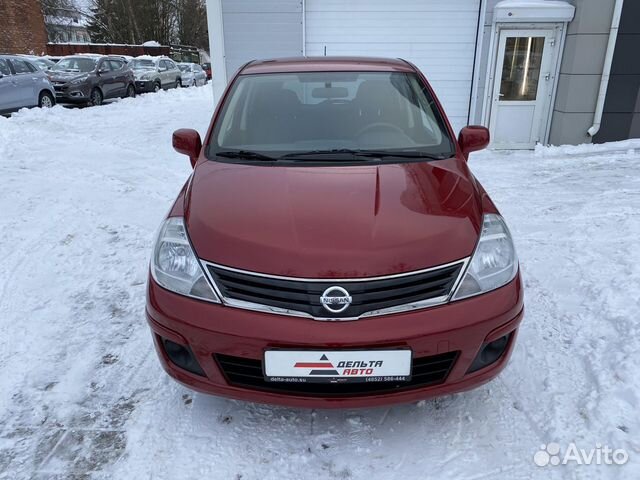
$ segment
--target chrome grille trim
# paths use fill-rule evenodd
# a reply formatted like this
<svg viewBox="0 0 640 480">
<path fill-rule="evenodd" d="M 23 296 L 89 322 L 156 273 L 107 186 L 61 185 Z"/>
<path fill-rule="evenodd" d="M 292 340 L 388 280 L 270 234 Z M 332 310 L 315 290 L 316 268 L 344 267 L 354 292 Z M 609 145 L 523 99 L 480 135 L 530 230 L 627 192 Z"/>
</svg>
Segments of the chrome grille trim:
<svg viewBox="0 0 640 480">
<path fill-rule="evenodd" d="M 384 276 L 353 278 L 310 278 L 285 276 L 249 271 L 215 263 L 200 259 L 202 268 L 215 291 L 225 306 L 266 313 L 293 316 L 321 321 L 350 321 L 377 316 L 387 315 L 427 308 L 448 303 L 451 297 L 456 290 L 466 271 L 471 257 L 467 257 L 449 263 L 414 271 Z M 312 282 L 332 284 L 386 280 L 417 275 L 458 265 L 462 266 L 448 294 L 428 299 L 366 312 L 358 316 L 348 317 L 329 317 L 315 316 L 305 312 L 231 298 L 224 295 L 218 287 L 208 267 L 212 267 L 251 276 L 280 280 L 303 282 Z"/>
</svg>

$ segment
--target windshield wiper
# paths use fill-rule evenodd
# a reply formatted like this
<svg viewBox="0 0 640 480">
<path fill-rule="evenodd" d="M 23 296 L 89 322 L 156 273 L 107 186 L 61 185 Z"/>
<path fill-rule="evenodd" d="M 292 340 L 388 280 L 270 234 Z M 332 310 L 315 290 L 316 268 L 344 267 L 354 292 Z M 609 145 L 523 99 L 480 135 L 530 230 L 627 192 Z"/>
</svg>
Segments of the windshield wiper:
<svg viewBox="0 0 640 480">
<path fill-rule="evenodd" d="M 264 161 L 276 161 L 280 158 L 273 157 L 253 151 L 245 150 L 235 150 L 231 151 L 212 152 L 217 156 L 226 158 L 239 159 L 253 160 Z"/>
<path fill-rule="evenodd" d="M 438 160 L 448 158 L 452 155 L 440 155 L 430 154 L 418 151 L 387 151 L 365 150 L 350 149 L 342 148 L 344 149 L 315 150 L 291 153 L 283 155 L 280 159 L 291 159 L 304 156 L 327 155 L 338 155 L 342 154 L 351 155 L 355 157 L 378 158 L 396 157 L 397 158 L 424 158 Z"/>
</svg>

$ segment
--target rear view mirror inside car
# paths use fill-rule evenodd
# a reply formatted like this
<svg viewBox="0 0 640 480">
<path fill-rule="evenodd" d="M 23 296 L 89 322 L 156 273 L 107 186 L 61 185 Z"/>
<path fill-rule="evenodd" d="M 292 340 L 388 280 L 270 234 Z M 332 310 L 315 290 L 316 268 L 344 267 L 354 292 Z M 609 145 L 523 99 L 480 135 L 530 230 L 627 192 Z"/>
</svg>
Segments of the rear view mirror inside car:
<svg viewBox="0 0 640 480">
<path fill-rule="evenodd" d="M 312 97 L 315 98 L 326 99 L 341 98 L 345 98 L 349 96 L 349 90 L 345 87 L 319 87 L 312 90 Z"/>
</svg>

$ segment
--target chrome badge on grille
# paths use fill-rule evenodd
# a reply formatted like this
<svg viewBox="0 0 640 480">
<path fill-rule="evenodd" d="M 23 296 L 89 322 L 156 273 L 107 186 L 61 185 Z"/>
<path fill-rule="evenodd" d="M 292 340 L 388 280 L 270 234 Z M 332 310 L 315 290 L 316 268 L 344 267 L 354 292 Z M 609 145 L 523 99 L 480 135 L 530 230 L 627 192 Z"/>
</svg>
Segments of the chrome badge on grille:
<svg viewBox="0 0 640 480">
<path fill-rule="evenodd" d="M 349 294 L 348 291 L 341 287 L 337 286 L 331 286 L 323 292 L 320 298 L 320 302 L 326 310 L 332 313 L 340 313 L 347 309 L 352 302 L 352 298 Z"/>
</svg>

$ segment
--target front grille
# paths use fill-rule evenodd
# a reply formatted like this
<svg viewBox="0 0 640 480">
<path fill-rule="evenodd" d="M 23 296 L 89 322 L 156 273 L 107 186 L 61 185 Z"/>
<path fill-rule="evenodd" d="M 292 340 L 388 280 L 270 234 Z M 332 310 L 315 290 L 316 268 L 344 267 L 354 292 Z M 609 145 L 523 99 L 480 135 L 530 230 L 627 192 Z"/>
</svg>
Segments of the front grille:
<svg viewBox="0 0 640 480">
<path fill-rule="evenodd" d="M 460 261 L 442 267 L 414 273 L 371 280 L 366 279 L 354 281 L 334 280 L 310 280 L 259 275 L 248 272 L 233 270 L 208 263 L 207 268 L 224 298 L 298 312 L 302 312 L 316 318 L 354 318 L 370 312 L 375 312 L 395 307 L 423 302 L 425 306 L 446 300 L 459 275 L 464 263 Z M 334 286 L 344 288 L 352 298 L 351 304 L 343 311 L 338 313 L 330 312 L 320 303 L 320 298 L 327 288 Z"/>
<path fill-rule="evenodd" d="M 427 357 L 413 358 L 412 363 L 412 375 L 411 380 L 404 382 L 371 382 L 349 383 L 281 383 L 264 381 L 262 361 L 258 360 L 219 354 L 214 354 L 214 358 L 223 372 L 229 384 L 247 389 L 267 391 L 300 396 L 337 396 L 372 395 L 421 388 L 438 384 L 444 382 L 453 367 L 458 356 L 459 351 L 454 351 Z"/>
</svg>

